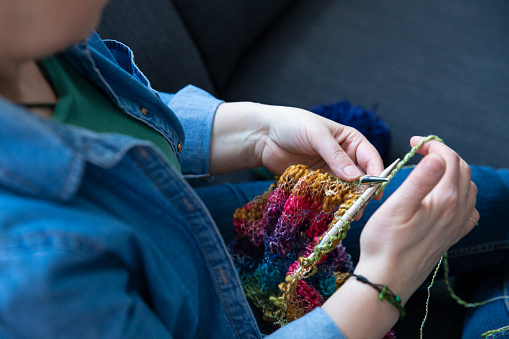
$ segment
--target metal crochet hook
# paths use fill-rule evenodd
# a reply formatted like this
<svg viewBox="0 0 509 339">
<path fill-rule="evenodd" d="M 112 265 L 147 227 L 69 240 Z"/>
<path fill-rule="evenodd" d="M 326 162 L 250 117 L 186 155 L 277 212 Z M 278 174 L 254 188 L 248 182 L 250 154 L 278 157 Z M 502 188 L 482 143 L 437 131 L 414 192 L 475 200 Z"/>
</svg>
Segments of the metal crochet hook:
<svg viewBox="0 0 509 339">
<path fill-rule="evenodd" d="M 378 187 L 378 184 L 388 181 L 387 177 L 399 163 L 400 159 L 399 158 L 385 169 L 378 177 L 373 177 L 369 176 L 367 177 L 373 178 L 377 178 L 377 181 L 372 182 L 372 184 L 352 205 L 342 216 L 338 217 L 338 222 L 330 226 L 329 230 L 323 237 L 319 244 L 319 246 L 324 244 L 328 242 L 330 238 L 335 236 L 343 225 L 351 222 L 362 208 L 372 197 Z M 361 182 L 362 184 L 362 177 Z"/>
<path fill-rule="evenodd" d="M 359 181 L 362 184 L 377 184 L 390 181 L 389 180 L 389 179 L 383 177 L 366 175 L 364 176 L 362 176 Z"/>
</svg>

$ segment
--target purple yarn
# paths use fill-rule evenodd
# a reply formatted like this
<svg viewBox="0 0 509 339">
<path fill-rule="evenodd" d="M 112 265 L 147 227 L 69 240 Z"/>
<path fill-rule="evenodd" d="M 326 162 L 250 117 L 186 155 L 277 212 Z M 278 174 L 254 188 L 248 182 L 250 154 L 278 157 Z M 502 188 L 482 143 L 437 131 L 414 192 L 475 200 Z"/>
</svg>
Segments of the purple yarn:
<svg viewBox="0 0 509 339">
<path fill-rule="evenodd" d="M 391 134 L 387 124 L 377 117 L 375 113 L 367 110 L 359 106 L 353 106 L 347 101 L 340 101 L 334 104 L 328 104 L 314 107 L 310 110 L 319 115 L 344 125 L 350 126 L 356 129 L 360 132 L 375 146 L 381 157 L 385 160 L 389 152 L 391 144 Z"/>
</svg>

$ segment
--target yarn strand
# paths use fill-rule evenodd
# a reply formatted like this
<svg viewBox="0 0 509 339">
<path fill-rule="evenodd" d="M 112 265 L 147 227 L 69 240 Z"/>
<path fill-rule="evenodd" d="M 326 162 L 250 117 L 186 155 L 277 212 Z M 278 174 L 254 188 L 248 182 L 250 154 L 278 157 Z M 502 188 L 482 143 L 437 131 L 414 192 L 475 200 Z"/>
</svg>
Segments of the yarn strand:
<svg viewBox="0 0 509 339">
<path fill-rule="evenodd" d="M 394 170 L 387 176 L 388 181 L 383 183 L 379 185 L 378 189 L 375 191 L 374 196 L 378 195 L 390 182 L 399 170 L 409 161 L 422 146 L 424 144 L 432 140 L 435 140 L 443 143 L 443 140 L 437 136 L 433 135 L 429 135 L 421 140 L 416 146 L 412 148 L 398 164 Z"/>
<path fill-rule="evenodd" d="M 443 257 L 444 259 L 444 280 L 448 291 L 452 299 L 456 300 L 456 303 L 466 308 L 474 308 L 479 307 L 498 300 L 509 299 L 509 296 L 502 296 L 491 298 L 487 300 L 479 302 L 471 303 L 467 302 L 459 297 L 454 291 L 450 283 L 449 274 L 448 252 L 446 252 Z M 497 329 L 488 331 L 482 334 L 482 338 L 483 338 L 509 330 L 509 325 Z"/>
<path fill-rule="evenodd" d="M 439 262 L 436 267 L 430 283 L 427 289 L 427 297 L 425 309 L 425 315 L 422 321 L 420 329 L 420 338 L 422 339 L 423 337 L 423 330 L 428 317 L 429 307 L 429 303 L 431 295 L 431 289 L 434 284 L 435 280 L 436 277 L 441 265 L 444 258 L 444 256 L 442 256 Z"/>
</svg>

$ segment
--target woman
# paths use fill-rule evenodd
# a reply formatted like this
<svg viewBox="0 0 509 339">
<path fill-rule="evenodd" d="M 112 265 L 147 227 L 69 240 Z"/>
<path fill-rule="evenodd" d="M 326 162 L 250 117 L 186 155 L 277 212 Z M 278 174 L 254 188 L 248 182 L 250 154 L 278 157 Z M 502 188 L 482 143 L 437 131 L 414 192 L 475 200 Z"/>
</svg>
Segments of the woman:
<svg viewBox="0 0 509 339">
<path fill-rule="evenodd" d="M 261 337 L 222 240 L 202 201 L 181 176 L 201 176 L 262 165 L 279 174 L 290 164 L 300 163 L 327 170 L 346 180 L 357 179 L 363 172 L 376 175 L 382 171 L 382 162 L 373 146 L 358 132 L 302 110 L 245 103 L 224 103 L 191 86 L 173 95 L 155 92 L 132 62 L 131 54 L 124 45 L 109 41 L 106 45 L 92 32 L 107 0 L 5 0 L 0 3 L 0 150 L 0 213 L 1 217 L 0 284 L 0 333 L 14 337 Z M 394 195 L 373 216 L 364 229 L 360 242 L 362 252 L 355 272 L 376 283 L 387 285 L 402 298 L 403 305 L 434 267 L 443 253 L 473 228 L 480 215 L 475 208 L 476 186 L 471 182 L 469 166 L 451 149 L 437 142 L 429 142 L 420 150 L 425 157 Z M 388 302 L 379 302 L 375 289 L 351 279 L 320 308 L 274 333 L 273 337 L 312 337 L 380 338 L 398 321 L 398 310 Z M 410 141 L 413 146 L 420 140 L 417 136 Z"/>
</svg>

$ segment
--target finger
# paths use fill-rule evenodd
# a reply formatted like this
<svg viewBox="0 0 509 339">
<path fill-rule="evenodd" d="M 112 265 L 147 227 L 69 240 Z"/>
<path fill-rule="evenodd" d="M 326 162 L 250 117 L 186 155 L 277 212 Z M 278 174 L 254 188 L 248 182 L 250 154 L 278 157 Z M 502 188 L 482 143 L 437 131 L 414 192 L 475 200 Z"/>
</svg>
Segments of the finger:
<svg viewBox="0 0 509 339">
<path fill-rule="evenodd" d="M 471 194 L 472 185 L 476 186 L 471 180 L 471 169 L 469 165 L 465 161 L 461 159 L 459 166 L 460 170 L 459 181 L 459 197 L 464 199 L 468 203 L 471 199 L 470 192 Z M 474 197 L 475 199 L 475 194 Z"/>
<path fill-rule="evenodd" d="M 477 187 L 475 183 L 471 182 L 470 189 L 468 195 L 468 205 L 473 212 L 469 213 L 470 217 L 477 221 L 479 221 L 480 216 L 479 213 L 475 207 L 476 203 L 477 191 Z"/>
<path fill-rule="evenodd" d="M 365 210 L 366 206 L 367 205 L 363 206 L 355 216 L 354 218 L 354 222 L 355 221 L 361 220 L 360 219 L 362 216 Z"/>
<path fill-rule="evenodd" d="M 405 206 L 404 212 L 410 217 L 421 207 L 421 202 L 439 182 L 445 172 L 446 163 L 442 157 L 436 154 L 430 154 L 421 160 L 421 161 L 410 174 L 408 177 L 392 196 L 386 202 L 402 211 L 401 206 Z"/>
<path fill-rule="evenodd" d="M 372 175 L 379 175 L 384 169 L 382 160 L 377 150 L 367 139 L 367 138 L 358 131 L 352 127 L 344 126 L 341 134 L 338 134 L 336 140 L 349 156 L 363 172 Z"/>
<path fill-rule="evenodd" d="M 473 224 L 474 226 L 472 228 L 476 226 L 478 226 L 478 224 L 480 220 L 480 215 L 477 209 L 474 208 L 474 209 L 471 214 L 470 213 L 469 219 Z M 467 230 L 470 231 L 471 229 Z"/>
<path fill-rule="evenodd" d="M 478 211 L 474 208 L 472 212 L 470 213 L 465 225 L 463 232 L 461 235 L 460 239 L 466 235 L 471 231 L 477 226 L 479 225 L 480 216 Z"/>
<path fill-rule="evenodd" d="M 358 164 L 367 174 L 377 176 L 384 170 L 383 162 L 378 152 L 374 146 L 366 139 L 361 141 L 356 149 L 356 153 L 355 155 Z"/>
<path fill-rule="evenodd" d="M 350 181 L 358 179 L 362 174 L 353 161 L 348 155 L 340 146 L 337 141 L 333 138 L 331 134 L 327 134 L 324 139 L 323 139 L 314 146 L 316 150 L 329 166 L 334 174 L 343 180 Z"/>
<path fill-rule="evenodd" d="M 454 151 L 445 144 L 439 141 L 435 140 L 430 140 L 422 145 L 416 152 L 422 155 L 426 155 L 432 152 L 436 153 L 440 153 L 449 151 L 454 152 Z M 419 142 L 421 142 L 424 137 L 419 136 L 415 136 L 411 138 L 410 143 L 411 147 L 413 147 L 417 146 Z"/>
<path fill-rule="evenodd" d="M 444 192 L 449 192 L 450 194 L 454 194 L 458 192 L 458 185 L 460 184 L 460 180 L 466 180 L 461 175 L 461 168 L 466 164 L 456 152 L 443 143 L 435 140 L 431 140 L 423 144 L 416 152 L 422 155 L 428 155 L 432 153 L 439 155 L 446 161 L 446 171 L 443 182 L 441 184 L 444 188 Z M 410 141 L 411 146 L 414 147 L 425 138 L 418 136 L 413 136 Z M 469 178 L 466 182 L 470 182 Z"/>
</svg>

